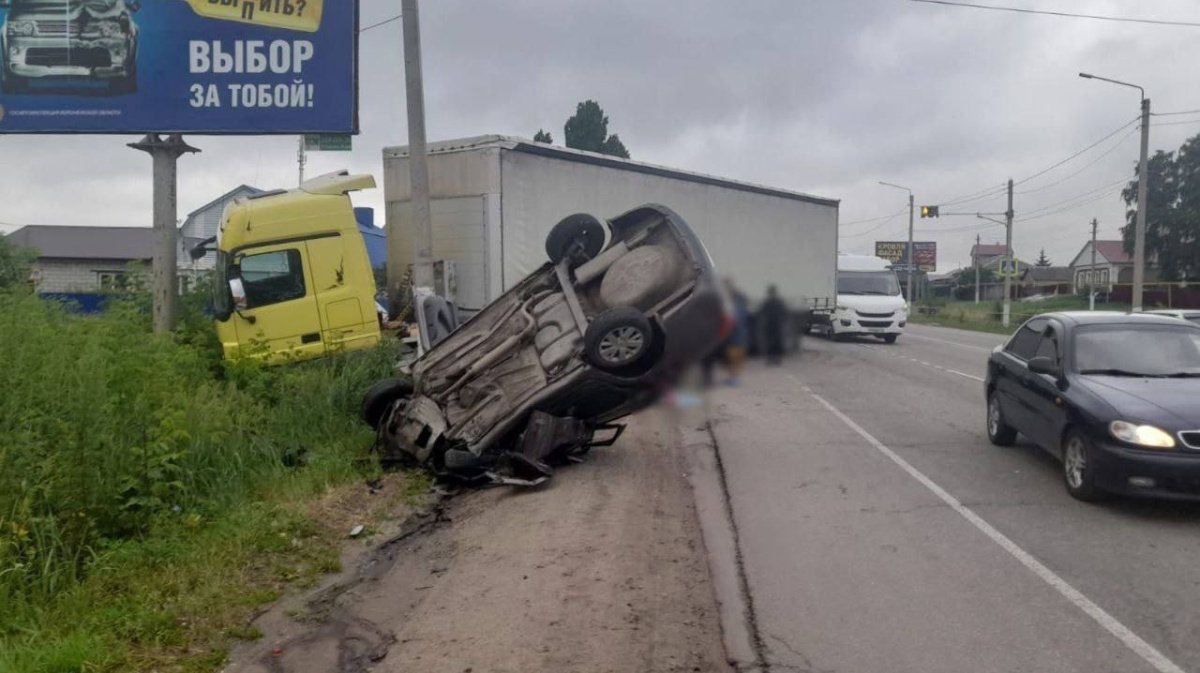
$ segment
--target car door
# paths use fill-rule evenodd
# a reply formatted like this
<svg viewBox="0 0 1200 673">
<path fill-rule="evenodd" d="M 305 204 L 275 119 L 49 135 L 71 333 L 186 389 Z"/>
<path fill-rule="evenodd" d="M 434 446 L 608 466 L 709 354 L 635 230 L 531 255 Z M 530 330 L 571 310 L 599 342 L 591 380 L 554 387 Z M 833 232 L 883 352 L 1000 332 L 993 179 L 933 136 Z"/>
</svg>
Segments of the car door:
<svg viewBox="0 0 1200 673">
<path fill-rule="evenodd" d="M 1029 374 L 1027 363 L 1035 354 L 1043 331 L 1049 321 L 1043 318 L 1035 318 L 1022 325 L 1006 345 L 997 359 L 996 387 L 1003 413 L 1009 424 L 1027 437 L 1032 437 L 1030 429 L 1035 425 L 1035 418 L 1031 409 L 1027 383 Z"/>
<path fill-rule="evenodd" d="M 1028 401 L 1029 425 L 1026 435 L 1041 447 L 1058 455 L 1061 433 L 1066 421 L 1066 407 L 1062 392 L 1058 386 L 1058 376 L 1028 372 L 1024 385 L 1025 397 Z M 1062 348 L 1064 332 L 1061 325 L 1052 320 L 1047 325 L 1041 335 L 1034 357 L 1045 357 L 1050 359 L 1061 369 L 1063 365 Z"/>
<path fill-rule="evenodd" d="M 236 326 L 239 345 L 252 355 L 264 355 L 274 358 L 285 354 L 303 358 L 320 356 L 325 353 L 313 281 L 309 270 L 308 257 L 304 242 L 253 247 L 238 254 L 231 272 L 242 280 L 246 298 L 246 306 L 231 317 Z"/>
</svg>

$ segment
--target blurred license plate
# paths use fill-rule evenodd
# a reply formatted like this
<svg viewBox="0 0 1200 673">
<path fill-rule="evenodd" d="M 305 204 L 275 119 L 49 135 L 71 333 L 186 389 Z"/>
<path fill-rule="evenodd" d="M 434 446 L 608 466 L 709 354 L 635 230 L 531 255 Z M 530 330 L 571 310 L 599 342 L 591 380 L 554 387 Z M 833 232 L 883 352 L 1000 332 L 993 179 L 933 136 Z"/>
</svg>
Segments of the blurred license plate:
<svg viewBox="0 0 1200 673">
<path fill-rule="evenodd" d="M 881 333 L 885 330 L 882 328 L 868 328 L 868 331 L 872 333 Z"/>
</svg>

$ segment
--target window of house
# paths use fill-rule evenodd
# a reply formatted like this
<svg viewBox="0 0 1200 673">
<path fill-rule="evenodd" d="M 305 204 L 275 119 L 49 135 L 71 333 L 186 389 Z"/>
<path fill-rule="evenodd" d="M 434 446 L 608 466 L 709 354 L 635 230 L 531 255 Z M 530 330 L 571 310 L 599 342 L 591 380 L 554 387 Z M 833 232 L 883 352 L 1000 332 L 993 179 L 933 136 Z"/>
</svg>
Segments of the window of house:
<svg viewBox="0 0 1200 673">
<path fill-rule="evenodd" d="M 247 299 L 247 308 L 254 308 L 296 299 L 305 296 L 306 290 L 300 253 L 297 248 L 243 256 L 239 261 L 240 273 Z"/>
<path fill-rule="evenodd" d="M 144 289 L 145 283 L 145 277 L 141 274 L 136 274 L 125 271 L 97 271 L 98 282 L 101 289 L 121 292 Z"/>
</svg>

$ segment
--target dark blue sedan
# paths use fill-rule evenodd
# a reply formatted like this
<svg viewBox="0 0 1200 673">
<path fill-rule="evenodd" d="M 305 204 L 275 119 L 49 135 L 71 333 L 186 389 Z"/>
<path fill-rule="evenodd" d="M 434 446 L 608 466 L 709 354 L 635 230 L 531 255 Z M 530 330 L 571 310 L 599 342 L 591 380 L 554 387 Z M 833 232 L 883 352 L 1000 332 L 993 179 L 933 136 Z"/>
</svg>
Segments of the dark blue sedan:
<svg viewBox="0 0 1200 673">
<path fill-rule="evenodd" d="M 1068 312 L 1039 315 L 1026 322 L 1005 345 L 996 348 L 990 356 L 985 386 L 987 403 L 987 432 L 992 444 L 1011 446 L 1019 433 L 1062 461 L 1064 482 L 1069 494 L 1081 500 L 1096 500 L 1113 493 L 1200 500 L 1200 326 L 1164 316 L 1102 312 Z"/>
</svg>

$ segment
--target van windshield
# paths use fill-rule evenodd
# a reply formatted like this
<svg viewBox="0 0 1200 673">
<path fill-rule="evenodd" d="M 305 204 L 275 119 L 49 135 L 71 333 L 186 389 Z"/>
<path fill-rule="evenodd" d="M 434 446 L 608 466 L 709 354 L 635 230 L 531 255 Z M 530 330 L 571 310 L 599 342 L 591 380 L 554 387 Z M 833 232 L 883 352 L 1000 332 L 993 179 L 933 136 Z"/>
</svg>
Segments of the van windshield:
<svg viewBox="0 0 1200 673">
<path fill-rule="evenodd" d="M 839 271 L 837 279 L 837 293 L 841 295 L 880 295 L 895 296 L 900 294 L 900 287 L 893 271 L 873 271 L 867 272 L 845 271 Z"/>
</svg>

